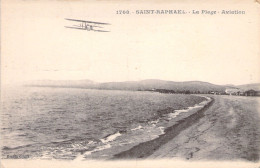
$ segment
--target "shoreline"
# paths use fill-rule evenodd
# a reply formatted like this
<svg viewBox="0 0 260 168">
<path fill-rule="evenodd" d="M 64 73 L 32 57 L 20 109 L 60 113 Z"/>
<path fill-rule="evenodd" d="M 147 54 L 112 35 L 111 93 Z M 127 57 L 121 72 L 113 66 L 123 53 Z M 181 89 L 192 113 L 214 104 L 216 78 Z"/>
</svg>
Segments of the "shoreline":
<svg viewBox="0 0 260 168">
<path fill-rule="evenodd" d="M 153 140 L 158 138 L 163 135 L 166 134 L 167 130 L 174 125 L 178 124 L 179 122 L 196 113 L 206 107 L 206 105 L 210 103 L 213 100 L 209 97 L 205 96 L 201 95 L 202 96 L 197 96 L 195 97 L 200 97 L 204 99 L 204 100 L 191 106 L 186 107 L 181 109 L 175 110 L 172 112 L 167 114 L 164 118 L 160 118 L 149 122 L 149 126 L 148 124 L 147 127 L 143 126 L 140 125 L 132 129 L 129 130 L 133 131 L 138 130 L 144 131 L 143 134 L 146 134 L 145 130 L 149 131 L 153 126 L 155 130 L 159 128 L 161 132 L 153 138 L 149 138 L 145 141 L 141 141 L 127 144 L 123 146 L 112 145 L 107 148 L 102 150 L 98 150 L 94 149 L 94 150 L 83 153 L 75 158 L 75 160 L 90 160 L 95 159 L 108 160 L 112 159 L 118 154 L 122 153 L 122 152 L 130 150 L 136 146 Z M 123 134 L 119 136 L 119 140 L 121 136 L 125 136 Z M 117 137 L 113 140 L 117 141 Z M 115 132 L 113 135 L 118 133 L 119 132 Z M 161 122 L 158 120 L 162 120 Z M 108 145 L 111 143 L 107 144 Z"/>
<path fill-rule="evenodd" d="M 177 121 L 176 123 L 171 126 L 167 127 L 164 131 L 165 133 L 161 135 L 159 135 L 159 137 L 149 141 L 143 142 L 135 146 L 128 150 L 115 154 L 111 159 L 111 160 L 124 159 L 141 159 L 145 158 L 149 156 L 163 145 L 170 141 L 184 130 L 192 125 L 197 122 L 198 122 L 198 120 L 204 116 L 204 112 L 214 103 L 214 99 L 211 97 L 209 102 L 204 106 L 200 109 L 194 113 Z"/>
</svg>

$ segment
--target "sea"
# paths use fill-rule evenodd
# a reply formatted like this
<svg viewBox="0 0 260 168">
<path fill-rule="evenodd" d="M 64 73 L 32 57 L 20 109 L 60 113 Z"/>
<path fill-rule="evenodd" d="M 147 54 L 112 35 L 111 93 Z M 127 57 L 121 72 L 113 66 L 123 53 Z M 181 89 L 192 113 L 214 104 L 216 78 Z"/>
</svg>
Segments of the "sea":
<svg viewBox="0 0 260 168">
<path fill-rule="evenodd" d="M 59 159 L 63 160 L 86 159 L 112 158 L 114 154 L 126 150 L 140 143 L 154 139 L 163 134 L 168 121 L 177 116 L 182 112 L 187 112 L 187 109 L 197 106 L 206 99 L 195 95 L 173 94 L 165 94 L 147 91 L 93 90 L 89 89 L 71 88 L 29 87 L 16 87 L 12 88 L 3 89 L 1 95 L 1 159 Z"/>
</svg>

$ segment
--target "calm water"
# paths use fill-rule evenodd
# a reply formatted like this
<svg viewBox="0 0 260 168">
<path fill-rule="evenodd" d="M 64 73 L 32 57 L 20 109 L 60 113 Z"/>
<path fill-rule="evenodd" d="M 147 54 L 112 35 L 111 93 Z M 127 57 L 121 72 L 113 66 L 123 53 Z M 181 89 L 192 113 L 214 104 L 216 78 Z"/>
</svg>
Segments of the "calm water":
<svg viewBox="0 0 260 168">
<path fill-rule="evenodd" d="M 190 95 L 164 94 L 148 92 L 118 91 L 76 89 L 60 88 L 44 88 L 22 87 L 14 89 L 5 89 L 2 94 L 1 111 L 1 116 L 2 158 L 38 158 L 73 159 L 82 154 L 86 156 L 90 156 L 105 149 L 121 146 L 133 143 L 138 143 L 152 139 L 163 133 L 163 127 L 158 122 L 170 112 L 176 110 L 195 105 L 203 101 L 203 98 Z"/>
</svg>

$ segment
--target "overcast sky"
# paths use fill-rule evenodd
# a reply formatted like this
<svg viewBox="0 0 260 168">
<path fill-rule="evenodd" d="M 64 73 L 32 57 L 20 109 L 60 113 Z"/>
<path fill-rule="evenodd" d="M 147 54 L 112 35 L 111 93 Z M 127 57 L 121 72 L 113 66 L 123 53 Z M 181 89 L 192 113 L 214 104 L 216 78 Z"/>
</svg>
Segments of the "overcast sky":
<svg viewBox="0 0 260 168">
<path fill-rule="evenodd" d="M 15 4 L 10 1 L 3 4 L 2 25 L 2 83 L 13 83 L 30 80 L 41 80 L 46 79 L 65 80 L 90 79 L 98 82 L 155 79 L 178 81 L 200 80 L 217 84 L 236 84 L 255 83 L 260 81 L 259 30 L 259 19 L 256 14 L 257 9 L 252 6 L 240 5 L 234 6 L 234 9 L 246 9 L 246 15 L 220 15 L 216 16 L 208 15 L 163 15 L 115 15 L 116 9 L 132 9 L 133 13 L 137 9 L 183 9 L 187 10 L 211 7 L 198 7 L 173 4 L 164 6 L 157 4 L 148 6 L 142 5 L 137 6 L 131 5 L 120 7 L 114 4 L 104 6 L 99 4 L 95 9 L 95 5 L 81 1 L 53 1 L 48 3 L 41 1 L 34 2 L 30 1 L 21 1 Z M 80 19 L 110 23 L 111 25 L 105 27 L 112 32 L 106 33 L 92 32 L 70 29 L 63 27 L 74 23 L 64 20 L 64 18 Z M 215 5 L 212 9 L 230 9 L 228 7 Z"/>
</svg>

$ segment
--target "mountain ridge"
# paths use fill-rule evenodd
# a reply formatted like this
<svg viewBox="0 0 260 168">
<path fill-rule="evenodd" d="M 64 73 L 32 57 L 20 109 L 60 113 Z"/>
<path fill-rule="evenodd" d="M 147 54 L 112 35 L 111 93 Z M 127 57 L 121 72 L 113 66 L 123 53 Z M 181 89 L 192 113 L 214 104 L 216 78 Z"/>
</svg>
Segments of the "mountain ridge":
<svg viewBox="0 0 260 168">
<path fill-rule="evenodd" d="M 42 80 L 30 82 L 26 84 L 26 86 L 47 87 L 54 87 L 79 88 L 94 89 L 117 90 L 145 90 L 160 89 L 180 91 L 184 91 L 188 90 L 194 92 L 206 93 L 210 91 L 219 92 L 224 92 L 228 88 L 236 88 L 244 90 L 254 89 L 255 90 L 260 90 L 260 83 L 249 84 L 245 85 L 231 85 L 233 84 L 225 85 L 221 85 L 213 84 L 208 82 L 200 81 L 182 81 L 180 82 L 156 79 L 148 79 L 137 81 L 112 82 L 104 82 L 100 83 L 90 80 L 86 79 L 84 80 Z"/>
<path fill-rule="evenodd" d="M 210 91 L 223 92 L 228 88 L 236 88 L 246 90 L 252 89 L 256 90 L 260 90 L 260 83 L 249 84 L 245 85 L 231 85 L 233 84 L 225 85 L 219 85 L 208 82 L 200 81 L 182 81 L 180 82 L 156 79 L 148 79 L 137 81 L 112 82 L 105 82 L 99 83 L 91 80 L 85 79 L 83 80 L 45 80 L 31 81 L 26 83 L 25 86 L 44 87 L 55 87 L 78 88 L 95 89 L 118 90 L 143 90 L 162 89 L 180 91 L 184 91 L 188 90 L 194 92 L 206 93 Z"/>
</svg>

